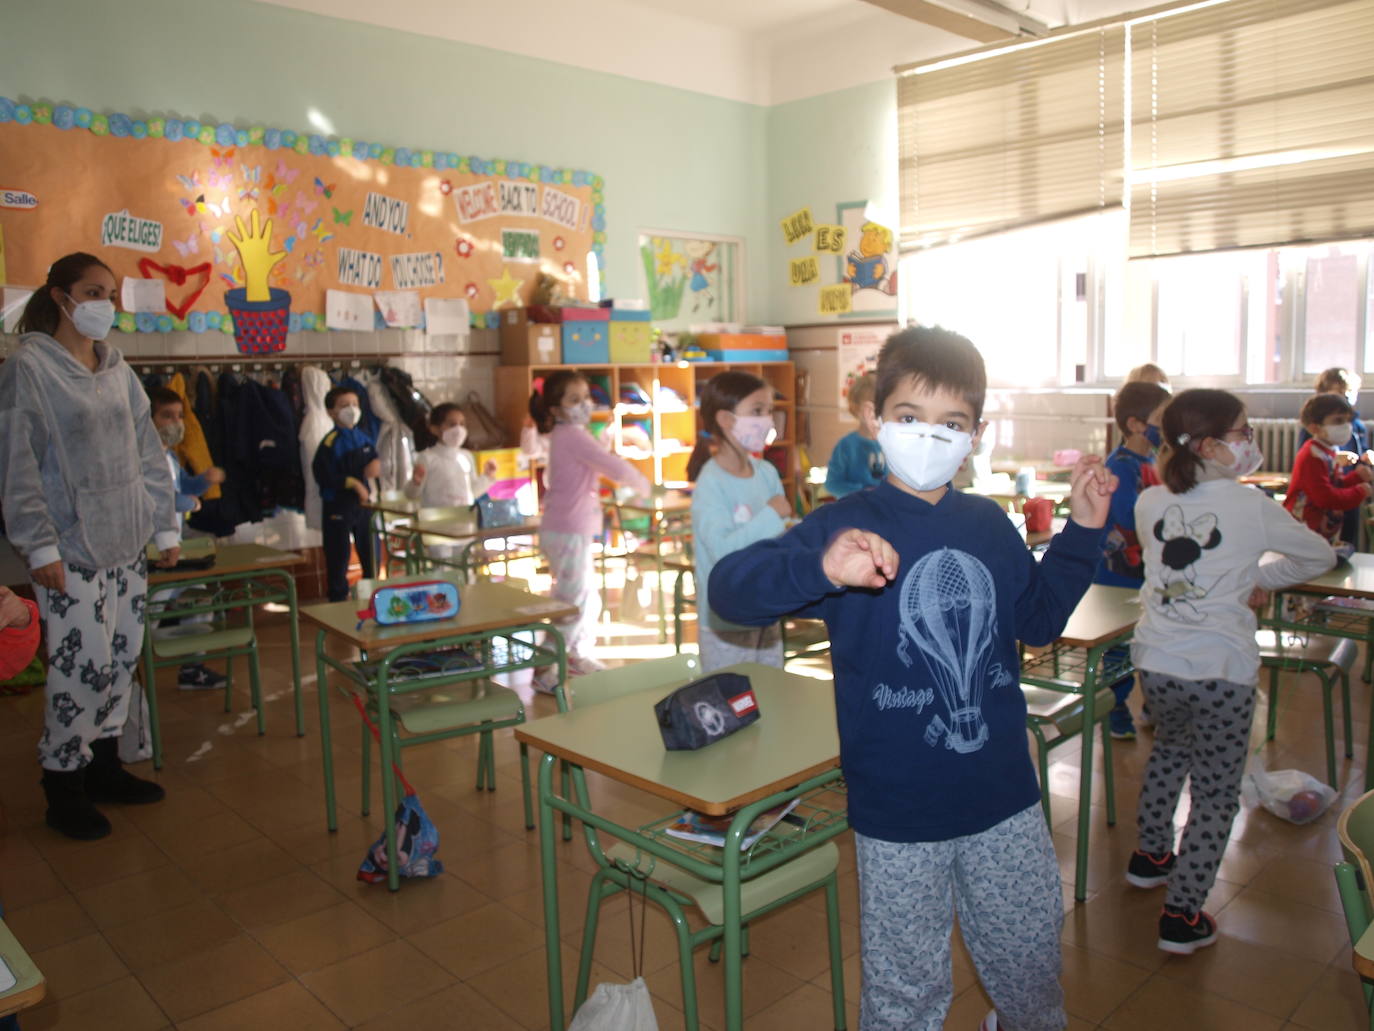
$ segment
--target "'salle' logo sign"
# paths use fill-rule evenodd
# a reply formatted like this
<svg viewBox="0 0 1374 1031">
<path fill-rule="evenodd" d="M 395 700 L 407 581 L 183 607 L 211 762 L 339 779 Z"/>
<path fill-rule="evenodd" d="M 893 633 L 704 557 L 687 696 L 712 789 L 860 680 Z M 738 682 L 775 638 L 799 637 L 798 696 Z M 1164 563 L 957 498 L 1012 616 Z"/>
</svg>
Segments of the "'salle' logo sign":
<svg viewBox="0 0 1374 1031">
<path fill-rule="evenodd" d="M 20 190 L 0 189 L 0 207 L 16 209 L 32 209 L 38 205 L 38 200 L 33 194 Z"/>
</svg>

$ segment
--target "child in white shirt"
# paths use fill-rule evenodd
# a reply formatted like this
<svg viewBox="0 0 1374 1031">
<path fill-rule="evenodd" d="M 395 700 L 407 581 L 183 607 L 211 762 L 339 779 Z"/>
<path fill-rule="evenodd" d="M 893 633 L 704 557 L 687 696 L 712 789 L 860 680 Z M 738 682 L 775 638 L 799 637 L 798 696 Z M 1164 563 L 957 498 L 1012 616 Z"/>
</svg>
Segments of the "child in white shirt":
<svg viewBox="0 0 1374 1031">
<path fill-rule="evenodd" d="M 467 436 L 464 414 L 458 404 L 442 403 L 429 413 L 428 424 L 437 442 L 416 455 L 412 478 L 405 484 L 404 491 L 408 498 L 419 499 L 424 507 L 470 507 L 488 488 L 496 470 L 496 463 L 490 459 L 479 474 L 475 455 L 462 446 Z"/>
</svg>

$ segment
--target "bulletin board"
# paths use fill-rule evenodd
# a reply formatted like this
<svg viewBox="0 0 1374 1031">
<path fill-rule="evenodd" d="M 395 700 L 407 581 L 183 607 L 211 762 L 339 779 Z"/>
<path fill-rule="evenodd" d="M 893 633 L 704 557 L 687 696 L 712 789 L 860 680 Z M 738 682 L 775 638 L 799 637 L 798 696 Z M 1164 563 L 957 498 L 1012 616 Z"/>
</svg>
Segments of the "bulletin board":
<svg viewBox="0 0 1374 1031">
<path fill-rule="evenodd" d="M 513 160 L 488 159 L 268 128 L 100 113 L 64 105 L 22 104 L 0 96 L 0 283 L 33 287 L 44 282 L 50 262 L 72 251 L 89 251 L 108 263 L 120 281 L 127 277 L 164 280 L 166 311 L 119 314 L 118 328 L 127 331 L 229 331 L 225 291 L 240 289 L 289 293 L 292 329 L 325 329 L 326 291 L 415 291 L 424 298 L 465 298 L 475 325 L 496 324 L 498 310 L 527 303 L 539 272 L 550 273 L 575 297 L 587 298 L 589 254 L 604 268 L 605 218 L 603 180 L 593 173 Z"/>
</svg>

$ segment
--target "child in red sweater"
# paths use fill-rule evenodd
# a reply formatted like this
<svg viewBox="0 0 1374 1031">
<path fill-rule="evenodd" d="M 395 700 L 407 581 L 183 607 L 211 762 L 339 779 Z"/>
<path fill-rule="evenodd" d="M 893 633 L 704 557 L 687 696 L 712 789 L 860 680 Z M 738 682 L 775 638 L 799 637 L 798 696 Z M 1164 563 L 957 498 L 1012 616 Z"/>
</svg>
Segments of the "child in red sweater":
<svg viewBox="0 0 1374 1031">
<path fill-rule="evenodd" d="M 1284 506 L 1295 518 L 1333 543 L 1339 543 L 1344 513 L 1361 505 L 1370 495 L 1374 472 L 1361 457 L 1339 449 L 1350 439 L 1353 410 L 1346 398 L 1336 394 L 1319 394 L 1306 401 L 1299 420 L 1312 437 L 1298 450 Z"/>
<path fill-rule="evenodd" d="M 16 675 L 28 665 L 36 652 L 40 635 L 40 625 L 37 607 L 33 602 L 19 597 L 6 587 L 0 585 L 0 680 L 7 680 Z"/>
</svg>

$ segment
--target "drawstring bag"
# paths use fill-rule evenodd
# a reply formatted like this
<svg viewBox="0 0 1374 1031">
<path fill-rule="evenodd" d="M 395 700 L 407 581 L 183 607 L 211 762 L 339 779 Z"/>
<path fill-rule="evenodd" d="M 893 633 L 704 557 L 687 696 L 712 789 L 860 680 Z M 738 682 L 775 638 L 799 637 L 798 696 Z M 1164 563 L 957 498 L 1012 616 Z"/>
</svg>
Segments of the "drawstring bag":
<svg viewBox="0 0 1374 1031">
<path fill-rule="evenodd" d="M 638 949 L 636 943 L 633 898 L 635 892 L 631 889 L 628 907 L 633 980 L 627 984 L 602 983 L 597 986 L 574 1015 L 567 1031 L 659 1031 L 649 991 L 642 975 L 647 905 L 647 892 L 641 887 L 641 912 Z"/>
<path fill-rule="evenodd" d="M 1321 816 L 1338 795 L 1331 787 L 1303 771 L 1290 769 L 1286 770 L 1268 771 L 1256 756 L 1251 760 L 1242 782 L 1241 801 L 1248 806 L 1259 805 L 1269 812 L 1289 822 L 1300 825 L 1312 822 Z"/>
<path fill-rule="evenodd" d="M 506 435 L 501 425 L 487 408 L 476 391 L 470 391 L 461 405 L 465 417 L 467 430 L 466 447 L 472 451 L 484 451 L 506 447 Z"/>
<path fill-rule="evenodd" d="M 403 877 L 423 878 L 436 876 L 443 871 L 443 865 L 436 855 L 440 842 L 438 829 L 426 814 L 413 787 L 399 767 L 393 764 L 393 769 L 406 792 L 394 814 L 398 874 Z M 358 870 L 357 879 L 371 885 L 387 881 L 388 867 L 385 833 L 369 849 Z M 379 731 L 368 716 L 362 700 L 354 693 L 353 700 L 364 722 L 376 740 L 380 742 Z"/>
</svg>

